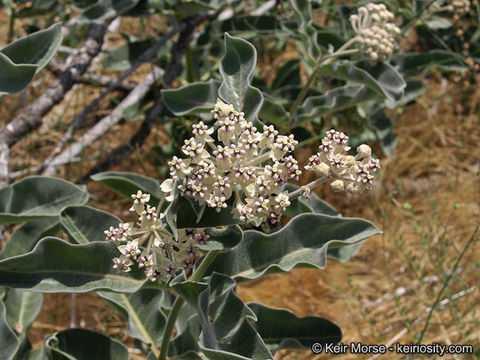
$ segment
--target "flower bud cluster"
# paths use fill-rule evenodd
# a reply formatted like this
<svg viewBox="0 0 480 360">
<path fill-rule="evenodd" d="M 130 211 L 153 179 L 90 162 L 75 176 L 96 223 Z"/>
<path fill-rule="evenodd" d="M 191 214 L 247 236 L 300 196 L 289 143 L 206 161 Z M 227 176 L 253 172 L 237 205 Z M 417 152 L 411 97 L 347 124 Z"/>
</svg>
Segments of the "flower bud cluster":
<svg viewBox="0 0 480 360">
<path fill-rule="evenodd" d="M 469 12 L 470 10 L 470 0 L 449 0 L 448 2 L 449 4 L 447 5 L 449 9 L 450 10 L 455 14 L 459 16 L 463 15 Z"/>
<path fill-rule="evenodd" d="M 322 140 L 317 153 L 310 157 L 309 162 L 304 168 L 308 170 L 313 170 L 318 174 L 326 179 L 330 180 L 330 186 L 334 192 L 338 192 L 347 191 L 353 193 L 362 192 L 366 190 L 370 190 L 373 184 L 375 174 L 380 168 L 379 160 L 371 156 L 372 151 L 368 145 L 364 144 L 357 147 L 357 154 L 355 157 L 345 153 L 350 150 L 348 143 L 349 138 L 342 132 L 340 132 L 333 129 L 326 132 L 326 136 Z"/>
<path fill-rule="evenodd" d="M 358 9 L 358 14 L 351 15 L 350 20 L 352 27 L 359 39 L 360 47 L 361 51 L 373 60 L 384 60 L 391 56 L 397 38 L 400 34 L 400 30 L 393 21 L 394 17 L 393 13 L 388 10 L 384 4 L 375 4 L 371 3 L 366 6 L 363 6 Z"/>
<path fill-rule="evenodd" d="M 165 180 L 162 184 L 162 191 L 171 193 L 167 200 L 173 199 L 173 193 L 175 189 L 182 195 L 196 199 L 200 204 L 213 208 L 218 212 L 227 207 L 227 203 L 233 197 L 234 208 L 233 215 L 244 222 L 259 224 L 266 220 L 275 223 L 290 203 L 288 193 L 279 190 L 288 180 L 298 179 L 301 173 L 297 162 L 291 154 L 298 143 L 292 135 L 287 136 L 279 135 L 273 125 L 265 126 L 260 130 L 245 119 L 243 112 L 236 111 L 233 106 L 219 100 L 211 113 L 215 122 L 211 128 L 202 122 L 193 126 L 193 137 L 185 141 L 182 151 L 187 158 L 174 157 L 169 163 L 171 179 Z"/>
<path fill-rule="evenodd" d="M 196 259 L 200 256 L 199 245 L 206 244 L 209 237 L 203 229 L 179 229 L 177 238 L 167 230 L 160 219 L 164 214 L 158 214 L 156 208 L 149 205 L 150 195 L 142 193 L 139 189 L 136 194 L 132 194 L 133 204 L 129 210 L 138 215 L 138 221 L 134 223 L 120 223 L 117 228 L 111 227 L 104 231 L 107 241 L 113 241 L 122 255 L 113 259 L 113 268 L 120 272 L 131 272 L 131 267 L 136 262 L 139 269 L 143 269 L 147 278 L 154 282 L 161 282 L 169 279 L 183 269 L 188 272 L 192 269 Z"/>
</svg>

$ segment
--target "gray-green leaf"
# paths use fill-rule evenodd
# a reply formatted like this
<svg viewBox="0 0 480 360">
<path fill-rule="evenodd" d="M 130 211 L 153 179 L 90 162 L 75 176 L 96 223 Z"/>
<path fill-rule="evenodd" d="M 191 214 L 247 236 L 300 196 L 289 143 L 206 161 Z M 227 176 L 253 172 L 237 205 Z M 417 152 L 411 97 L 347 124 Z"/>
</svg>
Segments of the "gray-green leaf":
<svg viewBox="0 0 480 360">
<path fill-rule="evenodd" d="M 78 205 L 86 203 L 88 196 L 84 189 L 62 179 L 51 177 L 33 176 L 21 180 L 0 190 L 0 224 L 6 224 L 57 216 L 58 216 L 63 207 L 70 205 Z"/>
<path fill-rule="evenodd" d="M 70 206 L 63 209 L 60 215 L 60 222 L 64 229 L 68 234 L 76 243 L 83 244 L 95 241 L 105 241 L 105 236 L 104 231 L 111 226 L 116 227 L 123 221 L 109 213 L 86 206 Z"/>
<path fill-rule="evenodd" d="M 156 206 L 164 193 L 160 189 L 160 184 L 156 179 L 129 172 L 101 172 L 90 177 L 94 180 L 101 183 L 118 193 L 129 198 L 131 194 L 135 194 L 140 189 L 142 192 L 151 194 L 152 197 L 151 202 L 152 205 Z"/>
<path fill-rule="evenodd" d="M 142 341 L 148 344 L 152 344 L 155 346 L 159 346 L 161 342 L 163 329 L 166 321 L 165 316 L 161 310 L 161 306 L 164 298 L 164 292 L 157 289 L 142 289 L 132 294 L 123 294 L 108 292 L 98 292 L 100 296 L 115 304 L 116 306 L 128 321 L 128 325 L 127 330 L 129 335 Z"/>
<path fill-rule="evenodd" d="M 41 240 L 31 252 L 18 256 L 0 261 L 0 286 L 43 292 L 71 292 L 75 293 L 99 290 L 126 292 L 133 292 L 139 289 L 144 283 L 144 277 L 143 272 L 136 270 L 123 274 L 116 273 L 112 266 L 112 259 L 120 254 L 115 245 L 110 242 L 97 242 L 79 245 L 68 243 L 58 238 L 48 237 Z"/>
<path fill-rule="evenodd" d="M 310 349 L 313 343 L 327 344 L 338 343 L 342 338 L 342 334 L 340 328 L 328 320 L 322 318 L 311 316 L 300 318 L 288 310 L 271 308 L 259 303 L 248 303 L 248 307 L 253 310 L 257 317 L 257 321 L 252 324 L 260 335 L 267 346 L 272 353 L 284 348 L 303 348 Z"/>
<path fill-rule="evenodd" d="M 23 64 L 17 65 L 11 60 L 7 56 L 0 52 L 0 96 L 4 95 L 18 92 L 22 90 L 30 83 L 34 76 L 38 67 L 37 65 L 31 64 Z"/>
<path fill-rule="evenodd" d="M 379 229 L 369 221 L 355 218 L 345 218 L 320 214 L 305 213 L 294 217 L 283 229 L 271 234 L 266 234 L 253 230 L 244 231 L 244 240 L 229 252 L 219 254 L 211 266 L 208 272 L 217 272 L 229 275 L 239 281 L 253 280 L 265 274 L 284 272 L 300 266 L 305 266 L 323 269 L 326 265 L 328 249 L 351 246 L 373 235 L 380 233 Z"/>
<path fill-rule="evenodd" d="M 121 343 L 103 334 L 91 330 L 74 328 L 54 333 L 45 340 L 45 349 L 48 359 L 57 360 L 129 360 L 129 354 L 127 348 Z"/>
<path fill-rule="evenodd" d="M 202 110 L 210 110 L 214 108 L 218 95 L 218 91 L 220 84 L 218 80 L 213 79 L 207 82 L 196 82 L 177 89 L 166 89 L 162 90 L 162 94 L 165 105 L 174 115 L 180 116 L 190 114 Z"/>
<path fill-rule="evenodd" d="M 26 253 L 32 250 L 33 248 L 39 240 L 47 236 L 54 236 L 58 231 L 60 227 L 59 225 L 58 218 L 46 218 L 48 219 L 43 219 L 24 223 L 17 228 L 8 239 L 0 255 L 0 260 Z"/>
<path fill-rule="evenodd" d="M 7 56 L 10 60 L 16 64 L 32 64 L 37 65 L 36 69 L 36 73 L 43 69 L 55 54 L 62 41 L 61 23 L 58 23 L 51 26 L 47 29 L 36 32 L 15 41 L 3 48 L 0 52 Z"/>
<path fill-rule="evenodd" d="M 217 360 L 244 359 L 261 360 L 274 359 L 263 341 L 252 325 L 251 320 L 255 321 L 256 317 L 252 310 L 248 307 L 236 296 L 234 290 L 237 283 L 229 277 L 222 274 L 213 273 L 209 280 L 208 286 L 198 297 L 197 311 L 202 329 L 199 339 L 199 346 L 208 359 Z"/>
<path fill-rule="evenodd" d="M 256 88 L 251 86 L 251 84 L 256 64 L 257 56 L 256 49 L 248 42 L 240 38 L 231 37 L 228 33 L 225 33 L 225 54 L 222 59 L 220 68 L 220 72 L 223 80 L 218 91 L 219 95 L 225 102 L 234 106 L 235 110 L 244 112 L 247 120 L 252 121 L 256 120 L 263 102 L 263 97 L 261 92 Z"/>
<path fill-rule="evenodd" d="M 12 330 L 8 325 L 6 319 L 6 311 L 4 303 L 0 300 L 0 345 L 1 343 L 0 350 L 0 358 L 6 360 L 12 360 L 18 348 L 18 342 L 17 338 Z"/>
</svg>

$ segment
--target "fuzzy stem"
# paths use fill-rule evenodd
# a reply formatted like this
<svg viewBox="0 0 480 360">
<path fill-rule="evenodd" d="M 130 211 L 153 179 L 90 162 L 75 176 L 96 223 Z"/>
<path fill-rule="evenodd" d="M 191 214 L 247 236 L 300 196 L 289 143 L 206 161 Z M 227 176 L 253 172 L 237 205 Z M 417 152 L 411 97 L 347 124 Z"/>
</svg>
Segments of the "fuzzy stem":
<svg viewBox="0 0 480 360">
<path fill-rule="evenodd" d="M 297 98 L 295 102 L 290 111 L 290 122 L 292 122 L 294 116 L 297 110 L 316 78 L 318 68 L 321 64 L 325 65 L 331 62 L 334 58 L 345 55 L 358 52 L 358 49 L 353 49 L 348 51 L 344 51 L 360 39 L 356 36 L 348 41 L 344 44 L 336 51 L 332 54 L 330 54 L 320 57 L 315 65 L 315 67 L 306 84 Z"/>
<path fill-rule="evenodd" d="M 249 162 L 246 163 L 246 166 L 252 166 L 258 164 L 267 160 L 270 158 L 270 153 L 272 152 L 268 151 L 270 152 L 265 153 L 254 159 Z"/>
<path fill-rule="evenodd" d="M 301 187 L 290 194 L 289 195 L 289 199 L 291 200 L 301 196 L 303 193 L 305 188 L 312 190 L 319 185 L 323 183 L 327 180 L 327 176 L 323 176 L 323 177 L 317 179 Z"/>
<path fill-rule="evenodd" d="M 9 43 L 13 41 L 14 35 L 14 31 L 15 15 L 15 11 L 14 9 L 10 9 L 9 26 L 7 38 L 7 43 Z"/>
<path fill-rule="evenodd" d="M 181 296 L 177 296 L 168 317 L 163 336 L 160 351 L 159 360 L 166 360 L 166 358 L 170 341 L 175 324 L 177 318 L 182 308 L 185 303 L 185 298 L 184 300 Z M 192 275 L 189 280 L 192 281 L 199 281 L 205 272 L 211 264 L 219 252 L 218 250 L 208 252 L 204 259 L 196 270 Z"/>
</svg>

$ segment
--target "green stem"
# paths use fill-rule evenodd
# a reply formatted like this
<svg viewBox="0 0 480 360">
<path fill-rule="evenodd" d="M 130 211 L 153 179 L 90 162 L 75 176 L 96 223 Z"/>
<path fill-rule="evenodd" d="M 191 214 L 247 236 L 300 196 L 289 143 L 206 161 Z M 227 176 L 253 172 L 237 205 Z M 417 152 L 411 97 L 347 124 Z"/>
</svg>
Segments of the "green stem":
<svg viewBox="0 0 480 360">
<path fill-rule="evenodd" d="M 354 53 L 358 52 L 358 49 L 346 50 L 349 47 L 358 41 L 359 37 L 354 37 L 341 46 L 338 50 L 331 54 L 320 57 L 315 65 L 314 69 L 307 82 L 298 96 L 294 104 L 290 110 L 290 123 L 291 123 L 296 112 L 316 78 L 318 71 L 319 66 L 329 64 L 333 59 L 337 57 Z"/>
<path fill-rule="evenodd" d="M 13 41 L 14 33 L 14 28 L 15 16 L 14 9 L 11 9 L 10 13 L 9 22 L 9 27 L 7 39 L 7 43 L 9 43 Z"/>
<path fill-rule="evenodd" d="M 455 273 L 457 269 L 459 264 L 470 245 L 472 244 L 475 239 L 476 233 L 478 232 L 480 225 L 477 226 L 472 236 L 464 248 L 462 252 L 459 256 L 450 273 L 447 277 L 444 283 L 442 288 L 438 294 L 436 299 L 432 306 L 427 318 L 425 325 L 418 341 L 421 343 L 428 329 L 430 322 L 431 317 L 436 308 L 440 302 L 441 297 L 448 284 L 452 277 Z"/>
<path fill-rule="evenodd" d="M 162 340 L 160 351 L 159 360 L 166 360 L 167 353 L 171 337 L 175 324 L 177 318 L 181 309 L 186 301 L 180 296 L 178 296 L 175 300 L 172 308 L 169 314 L 165 328 Z"/>
<path fill-rule="evenodd" d="M 163 336 L 160 351 L 159 360 L 166 360 L 169 345 L 170 341 L 175 325 L 176 320 L 182 308 L 185 303 L 185 298 L 184 300 L 181 296 L 177 296 L 168 317 Z M 189 280 L 192 281 L 199 281 L 202 277 L 205 272 L 211 264 L 219 252 L 218 250 L 208 252 L 204 259 L 192 275 Z"/>
</svg>

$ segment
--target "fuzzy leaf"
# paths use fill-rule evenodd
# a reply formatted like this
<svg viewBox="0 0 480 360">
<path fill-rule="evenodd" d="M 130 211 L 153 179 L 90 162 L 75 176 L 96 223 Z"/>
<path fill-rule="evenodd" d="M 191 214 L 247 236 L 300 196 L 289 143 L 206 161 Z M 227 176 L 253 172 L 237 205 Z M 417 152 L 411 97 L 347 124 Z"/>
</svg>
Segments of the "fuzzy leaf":
<svg viewBox="0 0 480 360">
<path fill-rule="evenodd" d="M 312 96 L 307 98 L 297 111 L 297 122 L 311 121 L 312 118 L 317 116 L 336 112 L 356 105 L 366 101 L 375 99 L 380 97 L 378 94 L 364 85 L 355 84 L 357 85 L 347 85 L 335 88 L 319 96 Z"/>
<path fill-rule="evenodd" d="M 389 61 L 397 70 L 403 74 L 414 75 L 418 75 L 427 73 L 433 69 L 438 69 L 442 71 L 467 71 L 468 67 L 463 60 L 462 56 L 454 52 L 443 50 L 433 50 L 426 53 L 414 52 L 397 54 L 391 57 Z"/>
<path fill-rule="evenodd" d="M 169 356 L 176 359 L 187 360 L 198 360 L 203 358 L 199 356 L 199 351 L 198 340 L 202 329 L 196 313 L 187 319 L 185 328 L 180 331 L 178 335 L 174 338 L 170 344 L 169 349 Z"/>
<path fill-rule="evenodd" d="M 84 360 L 88 359 L 95 360 L 127 360 L 130 358 L 127 348 L 121 343 L 103 334 L 90 330 L 78 328 L 73 328 L 54 333 L 45 339 L 45 349 L 48 359 L 55 360 Z"/>
<path fill-rule="evenodd" d="M 318 198 L 318 197 L 315 193 L 311 192 L 310 195 L 311 199 L 309 200 L 302 196 L 292 200 L 290 206 L 286 209 L 285 215 L 292 217 L 302 213 L 316 213 L 334 216 L 341 216 L 341 214 L 337 211 L 330 205 L 324 201 Z M 291 193 L 299 188 L 298 186 L 291 184 L 287 183 L 284 188 L 284 190 L 288 190 L 289 193 Z"/>
<path fill-rule="evenodd" d="M 0 224 L 6 224 L 57 216 L 63 208 L 68 205 L 77 205 L 86 203 L 88 196 L 85 190 L 71 183 L 61 179 L 52 177 L 33 176 L 21 180 L 0 190 Z"/>
<path fill-rule="evenodd" d="M 36 73 L 43 69 L 55 54 L 62 41 L 61 23 L 58 23 L 51 26 L 47 29 L 36 32 L 15 41 L 3 48 L 0 52 L 7 56 L 10 60 L 16 64 L 32 64 L 37 65 L 36 69 Z"/>
<path fill-rule="evenodd" d="M 43 296 L 42 294 L 14 289 L 8 289 L 6 297 L 4 301 L 6 309 L 6 316 L 7 322 L 11 328 L 15 330 L 18 341 L 20 345 L 16 355 L 17 359 L 23 358 L 27 351 L 31 350 L 31 345 L 27 337 L 27 332 L 39 313 L 43 302 Z"/>
<path fill-rule="evenodd" d="M 0 350 L 0 359 L 5 360 L 9 360 L 13 359 L 18 348 L 18 342 L 17 338 L 12 330 L 8 325 L 6 319 L 6 311 L 4 303 L 0 300 L 0 345 L 1 343 Z"/>
<path fill-rule="evenodd" d="M 64 229 L 75 242 L 79 244 L 86 244 L 95 241 L 104 241 L 105 237 L 104 230 L 108 229 L 111 226 L 116 227 L 123 221 L 109 213 L 86 206 L 70 206 L 63 209 L 60 215 L 60 222 Z"/>
<path fill-rule="evenodd" d="M 17 228 L 8 239 L 0 255 L 0 260 L 26 253 L 32 250 L 33 248 L 39 240 L 47 236 L 52 236 L 56 234 L 60 228 L 59 223 L 57 218 L 46 218 L 48 219 L 43 219 L 24 223 Z"/>
<path fill-rule="evenodd" d="M 0 52 L 0 96 L 4 95 L 18 92 L 24 89 L 31 81 L 35 75 L 38 66 L 33 64 L 23 64 L 17 65 L 11 60 L 7 56 Z"/>
<path fill-rule="evenodd" d="M 397 100 L 401 98 L 406 84 L 401 75 L 390 65 L 383 62 L 379 62 L 373 65 L 366 62 L 362 62 L 355 64 L 348 62 L 335 62 L 331 64 L 320 66 L 318 70 L 321 74 L 342 80 L 361 83 L 385 98 Z"/>
<path fill-rule="evenodd" d="M 232 213 L 232 201 L 227 201 L 228 207 L 218 212 L 214 209 L 207 206 L 204 211 L 200 221 L 197 222 L 197 215 L 189 201 L 183 197 L 178 197 L 176 216 L 176 228 L 195 228 L 204 227 L 227 226 L 241 223 L 238 219 L 234 219 Z"/>
<path fill-rule="evenodd" d="M 198 111 L 207 110 L 209 111 L 214 108 L 218 97 L 218 91 L 220 84 L 218 80 L 213 79 L 207 82 L 198 82 L 187 85 L 177 89 L 166 89 L 162 90 L 162 94 L 165 105 L 174 115 L 180 116 L 190 114 Z"/>
<path fill-rule="evenodd" d="M 132 41 L 125 44 L 121 45 L 110 51 L 104 61 L 103 66 L 107 69 L 115 71 L 125 71 L 129 69 L 137 59 L 138 57 L 152 46 L 154 42 L 151 38 L 146 40 Z"/>
<path fill-rule="evenodd" d="M 243 237 L 243 232 L 241 228 L 237 225 L 233 225 L 225 229 L 211 228 L 206 231 L 210 236 L 208 244 L 199 246 L 201 249 L 205 251 L 221 250 L 222 251 L 228 250 L 238 245 L 241 241 Z"/>
<path fill-rule="evenodd" d="M 253 280 L 266 274 L 289 271 L 296 267 L 314 267 L 322 270 L 326 265 L 327 257 L 327 249 L 340 248 L 354 245 L 373 235 L 380 233 L 379 229 L 369 221 L 355 218 L 345 218 L 320 214 L 312 214 L 306 213 L 294 217 L 287 225 L 277 232 L 266 234 L 253 230 L 244 231 L 244 240 L 229 252 L 219 254 L 212 264 L 207 273 L 216 272 L 229 275 L 239 281 Z M 334 253 L 331 257 L 339 256 Z"/>
<path fill-rule="evenodd" d="M 211 360 L 249 359 L 256 360 L 274 359 L 250 321 L 256 319 L 255 314 L 234 293 L 236 282 L 225 275 L 213 273 L 209 280 L 208 287 L 198 296 L 197 311 L 202 329 L 199 339 L 200 350 Z"/>
<path fill-rule="evenodd" d="M 28 329 L 39 313 L 43 302 L 43 295 L 41 294 L 28 291 L 24 291 L 16 289 L 8 289 L 6 297 L 4 301 L 7 313 L 6 319 L 10 327 L 18 329 L 22 335 L 26 335 Z"/>
<path fill-rule="evenodd" d="M 100 296 L 112 303 L 119 309 L 122 314 L 128 321 L 127 331 L 130 336 L 140 340 L 148 344 L 160 345 L 163 331 L 166 320 L 164 315 L 161 310 L 161 306 L 163 301 L 165 292 L 160 291 L 157 289 L 142 289 L 132 294 L 122 294 L 110 292 L 97 292 Z"/>
<path fill-rule="evenodd" d="M 142 192 L 151 194 L 152 198 L 150 202 L 153 206 L 157 205 L 163 194 L 163 193 L 160 189 L 160 185 L 157 180 L 134 173 L 128 172 L 101 172 L 90 177 L 94 180 L 101 183 L 118 193 L 129 198 L 131 194 L 135 194 L 140 189 Z"/>
<path fill-rule="evenodd" d="M 219 95 L 225 102 L 234 106 L 235 110 L 244 112 L 247 120 L 252 121 L 256 120 L 263 102 L 263 97 L 261 92 L 256 88 L 251 86 L 251 83 L 256 65 L 257 53 L 253 45 L 243 39 L 232 37 L 227 33 L 225 33 L 225 54 L 222 59 L 220 68 L 220 72 L 223 80 L 218 91 Z"/>
<path fill-rule="evenodd" d="M 81 17 L 90 21 L 97 20 L 105 20 L 119 15 L 133 8 L 138 4 L 139 0 L 98 0 L 96 3 L 88 7 L 81 15 Z"/>
<path fill-rule="evenodd" d="M 259 115 L 260 119 L 266 123 L 267 122 L 272 123 L 280 127 L 285 126 L 288 122 L 288 115 L 286 111 L 281 104 L 277 102 L 275 98 L 264 93 L 264 101 L 260 110 Z"/>
<path fill-rule="evenodd" d="M 310 349 L 313 343 L 327 344 L 334 343 L 338 343 L 342 338 L 342 334 L 339 327 L 326 319 L 312 316 L 301 318 L 296 317 L 295 314 L 288 310 L 271 308 L 259 303 L 249 303 L 248 307 L 256 313 L 257 321 L 252 323 L 255 328 L 262 338 L 271 352 L 274 353 L 278 350 L 285 348 L 293 349 L 298 348 Z"/>
<path fill-rule="evenodd" d="M 68 243 L 58 238 L 48 237 L 41 240 L 31 252 L 18 256 L 0 261 L 0 286 L 43 292 L 68 292 L 77 293 L 98 290 L 125 292 L 133 292 L 139 289 L 144 283 L 144 276 L 142 271 L 134 270 L 125 274 L 118 274 L 112 267 L 112 259 L 120 254 L 115 245 L 110 242 L 97 242 L 79 245 Z"/>
</svg>

